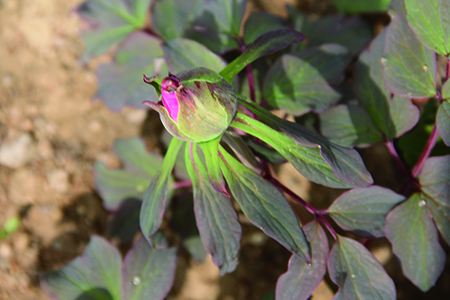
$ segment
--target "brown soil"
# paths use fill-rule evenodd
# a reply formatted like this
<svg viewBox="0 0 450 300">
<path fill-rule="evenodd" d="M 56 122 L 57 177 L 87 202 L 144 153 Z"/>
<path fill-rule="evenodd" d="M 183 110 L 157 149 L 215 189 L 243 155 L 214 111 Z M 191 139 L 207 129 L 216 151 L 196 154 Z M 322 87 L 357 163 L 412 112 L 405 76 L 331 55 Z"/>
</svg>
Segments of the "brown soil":
<svg viewBox="0 0 450 300">
<path fill-rule="evenodd" d="M 91 100 L 96 91 L 96 66 L 109 58 L 103 57 L 83 66 L 77 61 L 83 48 L 77 36 L 83 25 L 71 11 L 82 0 L 0 0 L 0 144 L 26 139 L 26 153 L 15 164 L 8 166 L 0 165 L 0 226 L 12 216 L 21 216 L 20 230 L 0 242 L 0 300 L 14 299 L 35 300 L 48 299 L 39 287 L 39 273 L 60 268 L 82 253 L 92 234 L 105 235 L 107 214 L 93 186 L 93 162 L 100 160 L 111 166 L 117 166 L 118 162 L 111 149 L 114 139 L 144 135 L 150 148 L 159 145 L 158 133 L 161 129 L 157 116 L 133 109 L 125 109 L 119 113 L 110 112 L 101 102 Z M 221 278 L 217 269 L 210 260 L 201 264 L 191 262 L 184 254 L 180 254 L 179 269 L 175 286 L 167 299 L 186 300 L 219 299 L 223 300 L 260 299 L 275 286 L 276 278 L 286 270 L 289 253 L 252 226 L 245 224 L 240 263 L 236 271 Z M 337 194 L 333 191 L 312 185 L 286 165 L 279 172 L 281 180 L 305 198 L 318 201 L 325 208 Z M 420 294 L 401 275 L 393 265 L 392 253 L 384 240 L 370 247 L 382 263 L 392 262 L 386 267 L 398 280 L 400 299 L 413 299 L 413 293 Z M 314 294 L 314 299 L 332 299 L 336 287 L 326 279 Z M 450 295 L 448 287 L 449 268 L 440 280 L 438 297 L 414 299 L 444 299 L 440 295 Z M 282 14 L 284 2 L 296 3 L 284 0 L 270 6 L 271 1 L 257 1 L 259 9 L 272 9 L 275 13 Z M 325 1 L 302 1 L 301 5 L 323 11 Z"/>
</svg>

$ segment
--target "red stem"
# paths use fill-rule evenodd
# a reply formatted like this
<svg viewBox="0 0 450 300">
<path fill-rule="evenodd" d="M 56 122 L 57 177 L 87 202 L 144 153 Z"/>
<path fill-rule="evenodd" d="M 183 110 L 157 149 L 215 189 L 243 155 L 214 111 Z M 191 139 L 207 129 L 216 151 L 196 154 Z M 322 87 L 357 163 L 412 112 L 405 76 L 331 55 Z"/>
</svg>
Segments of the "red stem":
<svg viewBox="0 0 450 300">
<path fill-rule="evenodd" d="M 251 64 L 248 64 L 246 67 L 247 74 L 249 86 L 250 94 L 250 99 L 254 102 L 256 102 L 255 87 L 253 73 Z"/>
<path fill-rule="evenodd" d="M 182 188 L 187 187 L 191 187 L 192 185 L 192 184 L 191 180 L 187 180 L 185 181 L 175 182 L 173 185 L 174 189 Z"/>
<path fill-rule="evenodd" d="M 437 128 L 435 124 L 423 152 L 422 153 L 418 161 L 412 170 L 412 176 L 416 179 L 418 175 L 422 169 L 432 150 L 436 143 L 438 136 Z"/>
<path fill-rule="evenodd" d="M 407 170 L 400 158 L 394 146 L 392 141 L 387 141 L 386 144 L 387 147 L 394 159 L 398 167 L 401 171 L 406 177 L 411 177 L 410 173 Z"/>
</svg>

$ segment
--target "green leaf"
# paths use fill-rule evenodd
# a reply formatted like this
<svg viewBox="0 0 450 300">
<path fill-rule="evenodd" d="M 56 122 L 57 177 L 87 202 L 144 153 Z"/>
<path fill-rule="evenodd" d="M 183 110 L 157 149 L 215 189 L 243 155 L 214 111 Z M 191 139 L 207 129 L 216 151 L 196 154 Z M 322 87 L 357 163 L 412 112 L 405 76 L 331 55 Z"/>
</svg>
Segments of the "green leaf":
<svg viewBox="0 0 450 300">
<path fill-rule="evenodd" d="M 190 147 L 186 147 L 185 158 L 186 156 L 186 163 L 194 188 L 194 209 L 198 228 L 207 252 L 211 254 L 213 262 L 220 268 L 221 275 L 234 271 L 238 263 L 238 257 L 242 232 L 236 213 L 229 198 L 212 187 L 209 181 L 207 172 L 197 153 L 195 145 L 191 143 Z"/>
<path fill-rule="evenodd" d="M 415 105 L 408 99 L 397 97 L 392 98 L 390 92 L 387 88 L 383 80 L 382 60 L 383 54 L 385 48 L 386 30 L 383 30 L 374 40 L 370 46 L 370 50 L 365 50 L 360 56 L 354 68 L 354 91 L 361 105 L 370 115 L 382 134 L 386 137 L 387 140 L 391 140 L 401 135 L 412 128 L 417 122 L 419 118 L 419 111 Z"/>
<path fill-rule="evenodd" d="M 396 95 L 409 98 L 419 98 L 432 97 L 436 95 L 435 83 L 437 71 L 435 53 L 422 45 L 408 25 L 406 18 L 406 13 L 403 0 L 392 0 L 391 4 L 390 13 L 392 20 L 387 30 L 385 51 L 385 55 L 382 61 L 384 68 L 384 80 L 389 90 Z"/>
<path fill-rule="evenodd" d="M 295 30 L 302 32 L 308 39 L 305 43 L 292 47 L 295 51 L 303 49 L 306 45 L 309 47 L 319 46 L 332 43 L 338 44 L 346 47 L 354 55 L 358 54 L 369 42 L 372 38 L 373 34 L 372 30 L 372 26 L 358 17 L 354 17 L 348 18 L 341 14 L 332 16 L 327 16 L 315 19 L 311 19 L 291 6 L 288 6 L 289 20 Z"/>
<path fill-rule="evenodd" d="M 427 208 L 427 202 L 425 197 L 419 193 L 415 193 L 406 201 L 397 207 L 387 216 L 386 223 L 386 236 L 392 244 L 395 255 L 399 258 L 404 275 L 423 291 L 429 290 L 434 284 L 444 269 L 446 257 L 445 253 L 439 243 L 438 233 Z"/>
<path fill-rule="evenodd" d="M 185 32 L 184 37 L 197 42 L 205 46 L 209 49 L 215 53 L 221 54 L 230 51 L 239 47 L 237 40 L 233 37 L 225 33 L 219 32 L 214 32 L 211 28 L 205 27 L 196 26 L 189 29 Z"/>
<path fill-rule="evenodd" d="M 122 269 L 122 299 L 133 300 L 151 299 L 154 300 L 163 300 L 171 288 L 175 277 L 177 254 L 176 256 L 177 249 L 173 248 L 155 249 L 151 248 L 145 238 L 142 238 L 134 244 L 132 248 L 127 254 L 124 259 Z"/>
<path fill-rule="evenodd" d="M 352 58 L 345 47 L 333 44 L 329 44 L 320 47 L 307 49 L 303 51 L 284 55 L 277 60 L 267 72 L 264 82 L 263 95 L 270 105 L 276 108 L 282 108 L 294 115 L 300 115 L 312 110 L 318 112 L 323 111 L 333 104 L 337 102 L 341 96 L 334 88 L 341 80 L 345 69 L 350 62 Z"/>
<path fill-rule="evenodd" d="M 311 265 L 307 264 L 294 255 L 289 259 L 288 271 L 280 276 L 277 282 L 276 291 L 276 300 L 305 300 L 309 298 L 312 293 L 323 279 L 326 272 L 326 262 L 328 255 L 329 249 L 327 237 L 325 232 L 317 222 L 313 221 L 304 226 L 303 229 L 307 238 L 311 245 L 311 250 L 312 256 Z"/>
<path fill-rule="evenodd" d="M 288 26 L 284 19 L 278 16 L 264 12 L 257 13 L 252 13 L 247 20 L 245 24 L 244 31 L 244 41 L 246 45 L 250 44 L 256 40 L 256 39 L 264 34 L 274 30 L 282 29 L 286 29 Z"/>
<path fill-rule="evenodd" d="M 141 199 L 129 198 L 122 202 L 118 209 L 112 213 L 109 217 L 108 222 L 108 235 L 111 237 L 115 237 L 119 239 L 121 243 L 125 244 L 130 243 L 133 239 L 135 235 L 140 229 L 139 222 L 139 218 L 141 206 L 142 202 Z"/>
<path fill-rule="evenodd" d="M 236 38 L 240 37 L 239 36 L 241 23 L 244 15 L 247 2 L 247 0 L 207 0 L 209 5 L 207 10 L 213 21 L 213 25 L 216 27 L 218 32 L 223 32 L 228 34 Z"/>
<path fill-rule="evenodd" d="M 328 269 L 331 280 L 339 286 L 339 290 L 333 299 L 336 300 L 352 300 L 356 299 L 360 300 L 364 299 L 377 300 L 396 300 L 396 292 L 394 283 L 377 259 L 361 244 L 351 239 L 339 236 L 337 240 L 330 252 L 328 260 Z"/>
<path fill-rule="evenodd" d="M 256 159 L 254 155 L 244 139 L 234 130 L 230 126 L 222 137 L 222 141 L 228 145 L 238 159 L 246 166 L 250 168 L 255 171 L 260 170 L 261 166 L 260 162 Z M 248 143 L 251 141 L 249 139 Z"/>
<path fill-rule="evenodd" d="M 335 5 L 338 10 L 350 14 L 364 13 L 373 12 L 382 12 L 387 10 L 389 6 L 390 0 L 368 0 L 364 1 L 356 0 L 333 0 L 333 4 Z"/>
<path fill-rule="evenodd" d="M 176 73 L 189 69 L 199 67 L 204 67 L 212 70 L 218 72 L 223 69 L 226 65 L 222 58 L 221 58 L 199 43 L 194 41 L 182 38 L 177 38 L 177 39 L 166 41 L 162 46 L 164 52 L 164 56 L 171 72 Z"/>
<path fill-rule="evenodd" d="M 404 196 L 399 195 L 388 189 L 377 186 L 372 186 L 367 188 L 356 188 L 346 192 L 339 196 L 328 209 L 328 212 L 333 219 L 340 227 L 357 235 L 368 238 L 379 238 L 385 235 L 384 229 L 385 219 L 387 215 L 395 205 L 404 200 Z"/>
<path fill-rule="evenodd" d="M 182 36 L 186 28 L 192 24 L 196 17 L 197 17 L 203 12 L 204 6 L 204 0 L 156 0 L 154 4 L 152 16 L 153 26 L 156 31 L 166 40 L 174 39 Z"/>
<path fill-rule="evenodd" d="M 228 193 L 225 186 L 225 181 L 222 174 L 220 169 L 219 158 L 219 143 L 221 139 L 221 135 L 219 137 L 210 141 L 204 142 L 198 144 L 201 148 L 203 152 L 207 169 L 207 177 L 215 190 L 229 197 Z M 192 175 L 189 176 L 192 178 Z"/>
<path fill-rule="evenodd" d="M 439 53 L 446 56 L 450 54 L 450 0 L 434 0 L 423 2 L 425 1 L 411 0 L 404 0 L 405 6 L 407 13 L 407 19 L 411 28 L 422 43 L 435 52 Z"/>
<path fill-rule="evenodd" d="M 0 240 L 5 238 L 16 231 L 19 227 L 21 222 L 20 218 L 16 216 L 15 216 L 7 219 L 1 230 L 0 228 Z"/>
<path fill-rule="evenodd" d="M 301 33 L 293 30 L 283 29 L 269 32 L 256 39 L 253 43 L 248 46 L 245 52 L 233 61 L 224 69 L 219 73 L 229 82 L 231 82 L 235 76 L 249 64 L 261 57 L 281 50 L 294 43 L 301 43 L 305 38 Z"/>
<path fill-rule="evenodd" d="M 449 199 L 450 191 L 450 155 L 440 157 L 432 157 L 427 160 L 419 176 L 419 180 L 423 193 L 427 198 L 426 203 L 433 215 L 434 220 L 445 241 L 450 245 L 450 197 Z"/>
<path fill-rule="evenodd" d="M 104 206 L 109 210 L 113 210 L 117 209 L 123 200 L 130 198 L 135 198 L 142 199 L 149 181 L 153 179 L 161 165 L 162 161 L 161 156 L 155 153 L 147 153 L 143 139 L 137 138 L 119 139 L 114 142 L 114 150 L 124 165 L 124 169 L 112 170 L 108 169 L 102 162 L 97 162 L 94 167 L 94 175 L 96 188 L 102 198 Z"/>
<path fill-rule="evenodd" d="M 141 101 L 145 100 L 156 102 L 159 100 L 157 94 L 153 89 L 149 89 L 147 85 L 143 84 L 142 79 L 143 74 L 159 76 L 167 74 L 167 68 L 163 61 L 163 53 L 158 39 L 142 32 L 136 32 L 129 35 L 120 45 L 111 63 L 100 65 L 97 73 L 99 84 L 98 90 L 94 98 L 101 98 L 109 109 L 115 111 L 119 111 L 125 106 L 131 106 L 139 108 L 145 108 Z M 159 67 L 156 66 L 155 61 L 159 61 Z"/>
<path fill-rule="evenodd" d="M 332 142 L 345 147 L 357 146 L 362 147 L 368 146 L 374 144 L 383 140 L 383 137 L 377 126 L 373 122 L 371 116 L 361 107 L 358 105 L 336 105 L 319 115 L 320 121 L 320 126 L 323 136 Z"/>
<path fill-rule="evenodd" d="M 121 256 L 118 250 L 101 237 L 96 236 L 92 236 L 90 242 L 86 248 L 82 256 L 78 257 L 60 270 L 44 274 L 41 280 L 41 285 L 46 294 L 55 299 L 73 300 L 80 299 L 117 300 L 121 300 Z"/>
<path fill-rule="evenodd" d="M 165 210 L 167 198 L 169 178 L 175 163 L 177 155 L 181 147 L 184 142 L 174 137 L 171 142 L 168 148 L 161 167 L 155 175 L 145 193 L 140 214 L 140 226 L 144 235 L 149 241 L 152 244 L 151 237 L 158 229 L 160 227 Z M 153 246 L 157 247 L 157 245 L 153 245 Z"/>
<path fill-rule="evenodd" d="M 285 158 L 278 152 L 272 148 L 264 144 L 255 141 L 249 138 L 248 143 L 249 147 L 254 151 L 255 155 L 256 156 L 264 160 L 273 164 L 281 164 L 287 162 L 286 158 Z"/>
<path fill-rule="evenodd" d="M 252 135 L 260 135 L 259 138 L 269 144 L 289 161 L 299 172 L 310 180 L 331 187 L 342 188 L 358 186 L 363 187 L 368 185 L 373 182 L 371 175 L 366 169 L 362 160 L 358 153 L 353 149 L 347 148 L 331 143 L 322 137 L 307 129 L 299 124 L 287 121 L 277 117 L 261 107 L 249 102 L 240 100 L 240 104 L 244 105 L 270 125 L 286 134 L 286 136 L 258 122 L 253 121 L 249 118 L 246 118 L 246 122 L 251 122 L 254 127 Z M 277 141 L 278 138 L 282 140 Z"/>
<path fill-rule="evenodd" d="M 146 11 L 150 4 L 151 0 L 88 0 L 79 6 L 76 10 L 80 16 L 88 25 L 89 29 L 81 34 L 81 38 L 85 44 L 85 52 L 82 59 L 86 60 L 90 57 L 100 55 L 107 51 L 110 47 L 119 42 L 132 32 L 144 26 L 146 17 Z"/>
<path fill-rule="evenodd" d="M 282 193 L 270 183 L 266 181 L 259 175 L 250 169 L 240 163 L 221 147 L 220 152 L 222 156 L 221 168 L 234 198 L 250 222 L 262 230 L 266 234 L 276 240 L 290 251 L 297 255 L 301 259 L 308 261 L 310 260 L 310 251 L 309 244 L 295 214 Z"/>
<path fill-rule="evenodd" d="M 441 90 L 442 96 L 442 98 L 445 99 L 450 99 L 450 80 L 447 79 L 443 84 L 442 87 L 442 92 Z"/>
<path fill-rule="evenodd" d="M 448 101 L 443 101 L 438 110 L 436 118 L 436 124 L 439 134 L 447 146 L 450 146 L 450 100 L 446 100 Z"/>
</svg>

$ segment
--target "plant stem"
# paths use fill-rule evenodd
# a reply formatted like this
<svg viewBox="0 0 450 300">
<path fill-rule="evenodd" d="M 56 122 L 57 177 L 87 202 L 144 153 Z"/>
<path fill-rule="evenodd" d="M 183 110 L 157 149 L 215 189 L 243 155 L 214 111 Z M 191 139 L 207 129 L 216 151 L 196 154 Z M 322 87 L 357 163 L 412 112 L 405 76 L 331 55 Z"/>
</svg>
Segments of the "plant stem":
<svg viewBox="0 0 450 300">
<path fill-rule="evenodd" d="M 405 166 L 399 156 L 396 150 L 392 141 L 388 141 L 387 140 L 386 145 L 389 151 L 393 157 L 398 167 L 401 171 L 406 177 L 411 177 L 411 175 L 407 170 Z"/>
<path fill-rule="evenodd" d="M 435 124 L 423 152 L 422 153 L 418 161 L 412 170 L 412 176 L 416 179 L 418 175 L 422 169 L 432 150 L 436 143 L 438 136 L 437 128 Z"/>
<path fill-rule="evenodd" d="M 191 187 L 192 185 L 192 184 L 191 180 L 187 180 L 185 181 L 175 182 L 173 185 L 174 189 L 177 189 L 187 187 Z"/>
</svg>

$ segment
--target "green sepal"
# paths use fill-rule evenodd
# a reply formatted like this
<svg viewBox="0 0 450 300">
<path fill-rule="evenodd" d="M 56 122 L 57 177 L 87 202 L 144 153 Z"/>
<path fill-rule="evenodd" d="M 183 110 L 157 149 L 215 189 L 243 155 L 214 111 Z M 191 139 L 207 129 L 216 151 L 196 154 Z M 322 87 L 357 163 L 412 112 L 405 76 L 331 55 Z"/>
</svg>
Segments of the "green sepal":
<svg viewBox="0 0 450 300">
<path fill-rule="evenodd" d="M 153 247 L 157 248 L 160 247 L 152 242 L 151 237 L 160 227 L 165 210 L 167 199 L 168 187 L 170 175 L 175 163 L 177 155 L 181 147 L 184 142 L 174 137 L 171 141 L 168 148 L 161 167 L 155 175 L 145 193 L 140 214 L 140 226 L 143 233 L 146 238 Z"/>
</svg>

